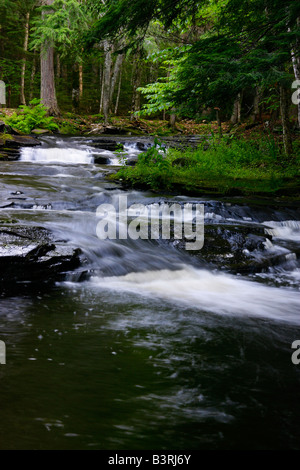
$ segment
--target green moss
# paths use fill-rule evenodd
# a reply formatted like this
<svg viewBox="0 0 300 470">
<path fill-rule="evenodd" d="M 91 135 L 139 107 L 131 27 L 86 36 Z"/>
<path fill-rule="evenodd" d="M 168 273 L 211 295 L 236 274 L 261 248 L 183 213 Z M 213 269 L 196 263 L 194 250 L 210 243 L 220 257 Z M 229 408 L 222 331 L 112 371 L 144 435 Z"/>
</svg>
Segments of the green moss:
<svg viewBox="0 0 300 470">
<path fill-rule="evenodd" d="M 0 132 L 0 140 L 6 142 L 8 140 L 12 140 L 13 138 L 11 134 L 3 133 L 1 134 Z"/>
</svg>

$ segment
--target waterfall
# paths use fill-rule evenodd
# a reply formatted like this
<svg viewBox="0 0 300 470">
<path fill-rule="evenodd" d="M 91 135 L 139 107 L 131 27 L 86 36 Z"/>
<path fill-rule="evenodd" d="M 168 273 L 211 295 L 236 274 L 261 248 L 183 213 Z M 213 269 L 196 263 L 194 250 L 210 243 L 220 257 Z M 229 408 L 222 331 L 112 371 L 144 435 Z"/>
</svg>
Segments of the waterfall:
<svg viewBox="0 0 300 470">
<path fill-rule="evenodd" d="M 91 164 L 94 162 L 94 158 L 91 153 L 88 149 L 66 148 L 38 148 L 22 148 L 20 160 L 25 162 L 48 163 L 73 164 Z"/>
</svg>

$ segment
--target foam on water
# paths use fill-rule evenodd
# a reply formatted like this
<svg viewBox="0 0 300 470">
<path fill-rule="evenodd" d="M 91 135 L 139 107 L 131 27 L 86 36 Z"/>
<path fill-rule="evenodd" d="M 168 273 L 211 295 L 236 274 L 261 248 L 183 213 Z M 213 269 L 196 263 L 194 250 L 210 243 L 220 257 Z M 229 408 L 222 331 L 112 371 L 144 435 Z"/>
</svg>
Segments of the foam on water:
<svg viewBox="0 0 300 470">
<path fill-rule="evenodd" d="M 269 228 L 265 228 L 265 232 L 275 238 L 279 238 L 280 239 L 296 241 L 300 242 L 300 221 L 292 220 L 288 220 L 284 221 L 267 221 L 263 223 Z"/>
<path fill-rule="evenodd" d="M 22 148 L 21 153 L 21 161 L 27 162 L 46 163 L 76 164 L 91 164 L 95 161 L 92 155 L 87 149 L 83 150 L 72 148 Z"/>
<path fill-rule="evenodd" d="M 154 297 L 181 304 L 186 304 L 193 308 L 218 314 L 231 315 L 254 316 L 290 322 L 295 324 L 300 323 L 300 297 L 298 291 L 281 288 L 275 288 L 222 273 L 217 274 L 203 269 L 198 269 L 188 266 L 184 266 L 181 270 L 172 271 L 167 269 L 156 271 L 137 272 L 118 277 L 93 277 L 90 281 L 90 286 L 108 289 L 116 291 L 130 292 L 146 296 Z"/>
</svg>

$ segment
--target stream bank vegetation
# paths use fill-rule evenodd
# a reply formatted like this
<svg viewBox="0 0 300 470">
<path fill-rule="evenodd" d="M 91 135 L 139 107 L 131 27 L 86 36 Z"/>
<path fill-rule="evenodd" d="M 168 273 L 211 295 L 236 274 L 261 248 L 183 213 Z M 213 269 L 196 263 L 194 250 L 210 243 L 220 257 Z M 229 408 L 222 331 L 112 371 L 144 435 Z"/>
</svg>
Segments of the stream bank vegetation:
<svg viewBox="0 0 300 470">
<path fill-rule="evenodd" d="M 229 195 L 293 196 L 300 198 L 300 185 L 299 181 L 300 173 L 300 156 L 296 149 L 293 159 L 287 159 L 285 154 L 276 143 L 273 137 L 269 135 L 255 140 L 242 140 L 233 135 L 220 137 L 213 135 L 204 139 L 202 143 L 196 148 L 177 149 L 171 148 L 167 149 L 161 141 L 155 140 L 155 146 L 140 154 L 136 166 L 122 166 L 116 174 L 110 176 L 111 179 L 121 181 L 122 185 L 158 191 L 182 192 L 186 194 Z"/>
</svg>

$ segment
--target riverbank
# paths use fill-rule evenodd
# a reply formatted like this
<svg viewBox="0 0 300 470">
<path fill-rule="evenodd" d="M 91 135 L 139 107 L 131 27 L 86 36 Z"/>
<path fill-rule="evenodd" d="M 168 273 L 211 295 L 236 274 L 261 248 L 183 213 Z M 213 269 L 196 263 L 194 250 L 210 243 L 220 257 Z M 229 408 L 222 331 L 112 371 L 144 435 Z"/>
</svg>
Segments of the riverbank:
<svg viewBox="0 0 300 470">
<path fill-rule="evenodd" d="M 180 193 L 192 196 L 210 196 L 214 197 L 231 196 L 255 196 L 294 201 L 299 200 L 300 194 L 299 166 L 300 156 L 295 145 L 295 152 L 292 157 L 287 158 L 273 138 L 261 136 L 258 140 L 248 140 L 227 136 L 220 138 L 209 136 L 198 143 L 197 148 L 166 148 L 162 142 L 156 140 L 155 146 L 140 155 L 135 166 L 123 166 L 116 174 L 109 176 L 112 180 L 120 182 L 123 186 L 176 194 Z"/>
</svg>

